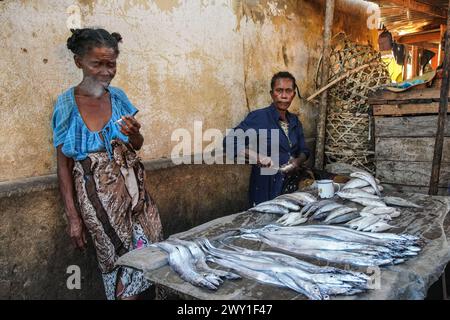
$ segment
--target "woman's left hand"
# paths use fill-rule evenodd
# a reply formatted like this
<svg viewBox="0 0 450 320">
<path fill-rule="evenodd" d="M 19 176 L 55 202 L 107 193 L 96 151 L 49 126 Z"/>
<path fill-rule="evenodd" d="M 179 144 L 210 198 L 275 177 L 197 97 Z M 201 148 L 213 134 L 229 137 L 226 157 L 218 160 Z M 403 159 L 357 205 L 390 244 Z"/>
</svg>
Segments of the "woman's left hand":
<svg viewBox="0 0 450 320">
<path fill-rule="evenodd" d="M 120 126 L 121 126 L 120 130 L 124 135 L 129 136 L 138 135 L 140 134 L 139 129 L 140 131 L 141 126 L 137 120 L 133 116 L 129 115 L 131 116 L 122 116 L 121 119 L 124 120 L 120 122 Z"/>
</svg>

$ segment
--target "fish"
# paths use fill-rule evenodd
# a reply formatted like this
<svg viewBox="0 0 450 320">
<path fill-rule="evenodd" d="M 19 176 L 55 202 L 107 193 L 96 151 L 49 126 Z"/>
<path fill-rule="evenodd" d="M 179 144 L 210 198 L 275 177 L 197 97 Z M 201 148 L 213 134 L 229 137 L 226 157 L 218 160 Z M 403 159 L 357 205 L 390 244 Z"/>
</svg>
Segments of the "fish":
<svg viewBox="0 0 450 320">
<path fill-rule="evenodd" d="M 307 217 L 312 213 L 313 213 L 324 206 L 328 204 L 335 203 L 335 201 L 334 200 L 326 199 L 325 200 L 321 200 L 316 202 L 311 203 L 307 205 L 301 210 L 301 214 L 304 214 L 306 218 Z"/>
<path fill-rule="evenodd" d="M 292 226 L 302 224 L 308 221 L 308 218 L 302 216 L 300 212 L 292 212 L 290 213 L 285 215 L 276 222 L 286 226 Z"/>
<path fill-rule="evenodd" d="M 348 213 L 357 211 L 357 209 L 344 206 L 333 210 L 325 219 L 324 222 L 326 223 L 340 216 Z"/>
<path fill-rule="evenodd" d="M 345 223 L 354 219 L 360 216 L 359 213 L 360 212 L 354 211 L 339 216 L 335 218 L 328 221 L 327 224 L 338 224 Z"/>
<path fill-rule="evenodd" d="M 339 197 L 345 199 L 362 198 L 378 199 L 380 198 L 376 195 L 371 194 L 360 189 L 347 189 L 336 193 Z"/>
<path fill-rule="evenodd" d="M 309 193 L 305 192 L 296 192 L 292 193 L 284 194 L 275 198 L 276 199 L 293 199 L 298 201 L 304 206 L 310 203 L 316 202 L 317 200 L 317 198 Z"/>
<path fill-rule="evenodd" d="M 192 284 L 196 286 L 203 287 L 212 290 L 217 290 L 217 286 L 212 283 L 194 269 L 192 260 L 186 259 L 186 256 L 181 253 L 178 246 L 174 245 L 164 242 L 159 242 L 154 245 L 168 253 L 168 261 L 173 271 L 175 271 L 183 280 Z"/>
<path fill-rule="evenodd" d="M 313 300 L 323 300 L 324 298 L 321 293 L 319 287 L 314 283 L 298 276 L 296 271 L 289 267 L 284 267 L 270 260 L 257 257 L 249 257 L 231 252 L 230 250 L 218 249 L 212 246 L 207 239 L 203 239 L 201 243 L 212 256 L 211 260 L 218 264 L 237 271 L 245 276 L 256 280 L 260 282 L 289 288 L 304 295 Z"/>
<path fill-rule="evenodd" d="M 350 174 L 350 177 L 357 178 L 367 181 L 373 188 L 378 196 L 381 197 L 381 194 L 377 186 L 377 183 L 374 177 L 370 174 L 366 172 L 354 172 Z"/>
<path fill-rule="evenodd" d="M 284 206 L 277 204 L 267 204 L 265 205 L 257 206 L 249 209 L 249 211 L 263 213 L 268 213 L 280 215 L 284 215 L 288 213 L 289 213 L 289 209 Z"/>
<path fill-rule="evenodd" d="M 334 267 L 326 266 L 318 266 L 296 258 L 289 255 L 283 254 L 278 252 L 268 251 L 258 251 L 250 250 L 245 248 L 239 247 L 229 244 L 225 244 L 225 246 L 230 248 L 243 254 L 247 256 L 256 257 L 264 257 L 278 262 L 281 264 L 297 268 L 305 271 L 309 273 L 316 274 L 328 273 L 332 274 L 339 280 L 343 282 L 365 283 L 371 278 L 364 273 L 352 271 L 339 269 Z"/>
<path fill-rule="evenodd" d="M 388 230 L 394 227 L 382 221 L 380 221 L 378 222 L 373 224 L 368 227 L 367 227 L 362 231 L 371 232 L 380 232 Z"/>
<path fill-rule="evenodd" d="M 260 203 L 253 208 L 263 207 L 267 205 L 273 205 L 271 204 L 278 205 L 279 205 L 287 208 L 288 210 L 293 211 L 298 211 L 302 208 L 300 206 L 291 200 L 289 199 L 275 199 L 271 200 Z"/>
<path fill-rule="evenodd" d="M 418 205 L 412 202 L 399 197 L 386 196 L 382 198 L 385 203 L 387 204 L 404 207 L 423 208 L 423 206 Z"/>
<path fill-rule="evenodd" d="M 279 237 L 284 241 L 290 241 L 290 245 L 299 246 L 294 242 L 306 239 L 309 241 L 314 240 L 326 240 L 334 242 L 353 242 L 370 245 L 364 248 L 364 254 L 374 255 L 370 252 L 378 252 L 375 256 L 390 254 L 394 258 L 402 257 L 409 254 L 420 251 L 420 239 L 416 236 L 405 234 L 398 235 L 390 233 L 369 233 L 361 231 L 357 231 L 347 227 L 342 226 L 318 225 L 306 225 L 294 227 L 281 227 L 274 225 L 268 225 L 258 230 L 250 229 L 242 229 L 241 232 L 246 239 L 264 241 L 258 238 L 268 235 Z M 345 224 L 347 225 L 355 223 L 365 218 L 360 218 Z M 356 252 L 363 253 L 361 250 Z"/>
<path fill-rule="evenodd" d="M 364 188 L 362 187 L 370 186 L 370 183 L 365 180 L 357 178 L 353 178 L 345 184 L 342 188 L 342 190 L 357 188 Z"/>
<path fill-rule="evenodd" d="M 396 208 L 390 207 L 369 206 L 368 206 L 366 207 L 365 207 L 361 210 L 361 214 L 363 212 L 369 212 L 375 215 L 384 214 L 389 214 L 393 212 L 398 211 Z"/>
<path fill-rule="evenodd" d="M 359 189 L 361 190 L 371 194 L 375 194 L 377 192 L 372 188 L 374 187 L 368 186 L 367 187 L 361 188 Z M 384 187 L 380 185 L 377 185 L 377 187 L 380 192 L 384 190 Z"/>
<path fill-rule="evenodd" d="M 363 230 L 371 225 L 376 223 L 383 219 L 379 216 L 374 215 L 372 216 L 364 217 L 363 219 L 357 222 L 355 226 L 358 231 L 359 231 Z"/>
<path fill-rule="evenodd" d="M 336 202 L 332 202 L 332 203 L 327 204 L 322 207 L 315 212 L 311 217 L 314 220 L 320 220 L 324 218 L 324 217 L 328 215 L 328 213 L 335 209 L 339 208 L 344 206 L 345 205 Z"/>
<path fill-rule="evenodd" d="M 365 206 L 372 206 L 385 207 L 387 206 L 384 202 L 379 199 L 367 198 L 353 198 L 348 200 L 358 203 Z"/>
<path fill-rule="evenodd" d="M 195 260 L 195 263 L 199 269 L 203 270 L 209 273 L 212 273 L 221 278 L 232 280 L 241 279 L 240 275 L 227 271 L 220 270 L 218 269 L 214 269 L 208 266 L 206 262 L 206 257 L 202 249 L 198 246 L 196 242 L 192 241 L 188 241 L 176 238 L 169 238 L 172 242 L 183 245 L 188 248 Z"/>
</svg>

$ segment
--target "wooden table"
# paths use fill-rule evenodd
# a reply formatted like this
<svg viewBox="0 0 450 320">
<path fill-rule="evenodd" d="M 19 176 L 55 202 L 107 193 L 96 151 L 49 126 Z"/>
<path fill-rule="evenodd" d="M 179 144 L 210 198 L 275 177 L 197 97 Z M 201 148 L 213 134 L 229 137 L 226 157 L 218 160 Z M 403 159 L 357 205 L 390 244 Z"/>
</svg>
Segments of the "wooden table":
<svg viewBox="0 0 450 320">
<path fill-rule="evenodd" d="M 450 248 L 448 244 L 448 239 L 450 235 L 450 197 L 436 196 L 429 196 L 422 194 L 401 194 L 403 198 L 411 200 L 424 206 L 423 209 L 401 208 L 402 215 L 392 221 L 400 228 L 395 229 L 395 233 L 407 233 L 420 235 L 424 238 L 426 245 L 418 256 L 400 265 L 381 267 L 380 288 L 350 297 L 340 296 L 331 299 L 424 299 L 430 286 L 439 278 L 450 259 Z M 306 299 L 306 297 L 289 289 L 261 284 L 250 279 L 232 280 L 226 280 L 216 292 L 194 286 L 184 281 L 175 273 L 171 269 L 167 262 L 167 255 L 156 248 L 145 248 L 132 251 L 123 256 L 118 260 L 117 265 L 124 265 L 144 270 L 145 276 L 159 287 L 176 294 L 183 299 L 220 300 L 235 300 L 250 299 L 277 300 Z M 219 218 L 184 232 L 175 234 L 170 237 L 190 240 L 200 237 L 206 237 L 211 240 L 219 238 L 231 230 L 242 227 L 259 227 L 272 222 L 278 218 L 270 214 L 260 214 L 248 212 L 244 212 Z M 238 244 L 255 250 L 268 249 L 264 244 L 244 240 Z"/>
</svg>

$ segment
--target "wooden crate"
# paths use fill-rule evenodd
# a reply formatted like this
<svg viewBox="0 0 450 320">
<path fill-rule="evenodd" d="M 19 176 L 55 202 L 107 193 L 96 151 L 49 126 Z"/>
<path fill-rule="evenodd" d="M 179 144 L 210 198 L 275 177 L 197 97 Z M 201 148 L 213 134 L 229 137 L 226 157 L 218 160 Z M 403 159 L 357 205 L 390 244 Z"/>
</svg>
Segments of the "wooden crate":
<svg viewBox="0 0 450 320">
<path fill-rule="evenodd" d="M 388 189 L 409 192 L 428 193 L 436 133 L 437 128 L 439 91 L 434 88 L 408 91 L 398 94 L 389 92 L 379 93 L 369 99 L 373 109 L 375 129 L 375 152 L 376 176 L 386 185 Z M 450 180 L 450 109 L 449 107 L 448 122 L 445 135 L 439 185 L 439 194 L 448 195 L 448 187 Z"/>
</svg>

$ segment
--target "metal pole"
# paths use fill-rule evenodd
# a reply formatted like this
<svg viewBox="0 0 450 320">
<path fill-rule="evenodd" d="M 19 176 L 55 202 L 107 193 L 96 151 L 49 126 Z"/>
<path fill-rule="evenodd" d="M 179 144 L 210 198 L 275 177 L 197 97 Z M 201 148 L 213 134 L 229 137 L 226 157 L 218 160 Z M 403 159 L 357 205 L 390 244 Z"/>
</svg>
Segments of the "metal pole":
<svg viewBox="0 0 450 320">
<path fill-rule="evenodd" d="M 331 43 L 333 20 L 334 16 L 335 0 L 327 0 L 326 3 L 323 47 L 323 54 L 321 79 L 321 83 L 320 87 L 323 87 L 327 85 L 329 76 L 329 60 L 331 52 Z M 319 118 L 317 126 L 316 153 L 315 151 L 315 168 L 319 170 L 323 170 L 324 164 L 325 137 L 326 131 L 327 105 L 328 91 L 324 91 L 320 97 L 320 105 Z"/>
<path fill-rule="evenodd" d="M 435 142 L 434 152 L 430 182 L 429 195 L 436 195 L 438 191 L 439 178 L 442 156 L 444 137 L 444 131 L 446 126 L 448 105 L 449 87 L 450 52 L 450 2 L 449 0 L 447 18 L 447 29 L 445 35 L 445 49 L 444 53 L 443 76 L 441 84 L 440 93 L 438 124 Z"/>
</svg>

